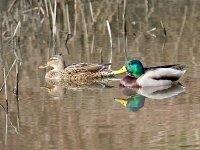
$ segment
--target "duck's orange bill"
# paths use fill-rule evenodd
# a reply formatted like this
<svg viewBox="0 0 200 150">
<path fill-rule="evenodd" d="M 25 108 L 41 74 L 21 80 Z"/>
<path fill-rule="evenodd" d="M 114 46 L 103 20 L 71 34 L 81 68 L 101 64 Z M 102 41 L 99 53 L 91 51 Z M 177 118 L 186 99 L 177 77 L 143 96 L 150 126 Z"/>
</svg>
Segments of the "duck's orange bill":
<svg viewBox="0 0 200 150">
<path fill-rule="evenodd" d="M 127 106 L 128 100 L 120 98 L 115 98 L 114 100 L 120 103 L 125 106 Z"/>
<path fill-rule="evenodd" d="M 127 70 L 125 66 L 122 67 L 122 68 L 114 72 L 114 76 L 115 75 L 121 74 L 127 72 Z"/>
</svg>

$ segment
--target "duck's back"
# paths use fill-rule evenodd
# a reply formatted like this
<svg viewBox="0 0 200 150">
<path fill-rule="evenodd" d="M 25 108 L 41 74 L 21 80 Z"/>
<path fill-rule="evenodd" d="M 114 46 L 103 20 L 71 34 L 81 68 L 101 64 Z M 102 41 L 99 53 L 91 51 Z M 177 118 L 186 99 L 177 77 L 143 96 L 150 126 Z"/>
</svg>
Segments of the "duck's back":
<svg viewBox="0 0 200 150">
<path fill-rule="evenodd" d="M 66 67 L 62 72 L 62 76 L 68 77 L 72 80 L 87 80 L 97 78 L 101 78 L 108 77 L 112 75 L 113 75 L 111 69 L 108 69 L 108 67 L 110 64 L 101 65 L 97 64 L 84 63 L 81 63 L 77 64 L 73 64 Z"/>
</svg>

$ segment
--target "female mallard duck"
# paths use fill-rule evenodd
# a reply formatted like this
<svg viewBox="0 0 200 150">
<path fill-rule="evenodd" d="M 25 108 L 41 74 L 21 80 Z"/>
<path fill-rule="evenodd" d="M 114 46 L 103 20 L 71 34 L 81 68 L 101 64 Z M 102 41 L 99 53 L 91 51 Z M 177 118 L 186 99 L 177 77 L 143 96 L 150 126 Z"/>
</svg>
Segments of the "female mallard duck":
<svg viewBox="0 0 200 150">
<path fill-rule="evenodd" d="M 99 65 L 97 64 L 84 63 L 74 64 L 66 66 L 61 55 L 56 55 L 52 57 L 50 59 L 45 66 L 41 66 L 38 68 L 43 68 L 52 67 L 53 69 L 46 73 L 45 78 L 48 80 L 52 80 L 56 82 L 68 82 L 73 83 L 79 85 L 87 84 L 88 83 L 95 80 L 96 79 L 100 79 L 113 76 L 113 71 L 107 68 L 110 64 Z"/>
<path fill-rule="evenodd" d="M 178 64 L 176 65 L 170 65 L 153 67 L 149 67 L 145 68 L 142 63 L 138 60 L 130 60 L 119 70 L 114 72 L 115 75 L 120 74 L 126 72 L 128 72 L 129 76 L 133 77 L 134 78 L 127 77 L 125 77 L 125 79 L 122 79 L 121 84 L 123 84 L 125 86 L 131 86 L 131 85 L 136 87 L 155 86 L 163 86 L 171 84 L 175 81 L 178 81 L 181 76 L 186 72 L 185 67 L 186 66 Z M 125 80 L 128 78 L 128 81 Z"/>
</svg>

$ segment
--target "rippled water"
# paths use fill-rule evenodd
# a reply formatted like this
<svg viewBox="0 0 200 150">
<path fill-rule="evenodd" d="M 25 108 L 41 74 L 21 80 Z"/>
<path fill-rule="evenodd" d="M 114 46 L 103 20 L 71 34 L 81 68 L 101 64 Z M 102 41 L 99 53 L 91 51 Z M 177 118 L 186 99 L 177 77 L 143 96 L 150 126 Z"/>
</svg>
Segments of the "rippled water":
<svg viewBox="0 0 200 150">
<path fill-rule="evenodd" d="M 6 108 L 6 104 L 3 90 L 0 96 L 1 97 L 0 104 L 3 106 L 0 113 L 0 149 L 17 149 L 21 150 L 30 149 L 92 149 L 90 150 L 99 149 L 105 150 L 118 149 L 136 149 L 140 150 L 149 149 L 155 150 L 158 149 L 200 149 L 200 94 L 199 75 L 200 71 L 199 46 L 200 32 L 199 27 L 200 2 L 196 0 L 147 1 L 143 1 L 137 0 L 133 2 L 130 0 L 127 6 L 127 32 L 128 36 L 127 47 L 128 58 L 140 58 L 145 65 L 150 66 L 179 63 L 187 65 L 187 72 L 181 80 L 181 84 L 186 88 L 174 87 L 160 91 L 155 93 L 148 89 L 140 91 L 129 89 L 126 91 L 119 87 L 119 81 L 110 81 L 107 87 L 97 86 L 81 89 L 66 89 L 61 87 L 57 87 L 49 92 L 43 87 L 48 85 L 44 81 L 45 70 L 39 70 L 38 67 L 46 62 L 50 55 L 51 57 L 52 49 L 48 17 L 44 15 L 44 19 L 42 22 L 42 15 L 38 16 L 37 10 L 21 14 L 22 8 L 27 11 L 31 8 L 37 7 L 36 2 L 32 2 L 32 6 L 25 2 L 18 3 L 10 10 L 14 14 L 14 18 L 21 21 L 21 45 L 20 49 L 22 60 L 22 64 L 19 68 L 19 105 L 17 105 L 14 94 L 15 78 L 15 67 L 11 72 L 7 81 L 8 89 L 8 98 L 9 106 L 7 115 L 3 108 Z M 100 1 L 95 1 L 91 0 L 96 23 L 92 26 L 92 22 L 89 3 L 78 0 L 74 1 L 69 1 L 69 11 L 71 31 L 73 37 L 67 44 L 69 49 L 70 55 L 67 52 L 65 45 L 66 36 L 63 32 L 69 30 L 63 13 L 65 12 L 64 2 L 58 2 L 57 29 L 57 38 L 56 51 L 62 52 L 67 63 L 89 62 L 94 63 L 105 63 L 110 61 L 110 42 L 106 24 L 106 20 L 109 20 L 112 34 L 113 46 L 112 69 L 116 70 L 123 65 L 125 60 L 123 30 L 122 18 L 123 14 L 123 1 L 119 1 L 119 27 L 117 23 L 117 2 Z M 12 47 L 7 38 L 9 31 L 4 21 L 3 26 L 4 31 L 3 46 L 4 50 L 3 55 L 4 63 L 7 73 L 14 60 L 14 56 Z M 167 37 L 165 37 L 161 23 L 161 20 L 164 25 L 167 33 Z M 8 23 L 16 27 L 18 24 L 11 19 Z M 3 5 L 10 6 L 12 1 L 7 2 Z M 166 99 L 157 99 L 156 94 Z M 1 75 L 1 85 L 3 82 L 3 72 Z M 121 102 L 116 101 L 116 98 L 120 98 Z M 45 6 L 40 5 L 46 11 Z M 1 16 L 7 15 L 3 13 Z"/>
</svg>

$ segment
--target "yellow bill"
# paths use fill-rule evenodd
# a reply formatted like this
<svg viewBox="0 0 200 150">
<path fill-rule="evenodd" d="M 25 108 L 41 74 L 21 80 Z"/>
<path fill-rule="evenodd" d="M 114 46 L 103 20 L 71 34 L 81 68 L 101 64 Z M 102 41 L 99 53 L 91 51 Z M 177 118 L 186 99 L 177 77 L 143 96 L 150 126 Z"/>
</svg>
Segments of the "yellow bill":
<svg viewBox="0 0 200 150">
<path fill-rule="evenodd" d="M 127 72 L 127 70 L 125 66 L 122 67 L 122 68 L 114 72 L 114 76 L 115 75 L 121 74 Z"/>
<path fill-rule="evenodd" d="M 115 98 L 114 100 L 120 103 L 125 106 L 127 106 L 128 102 L 128 100 L 126 99 L 119 98 Z"/>
</svg>

